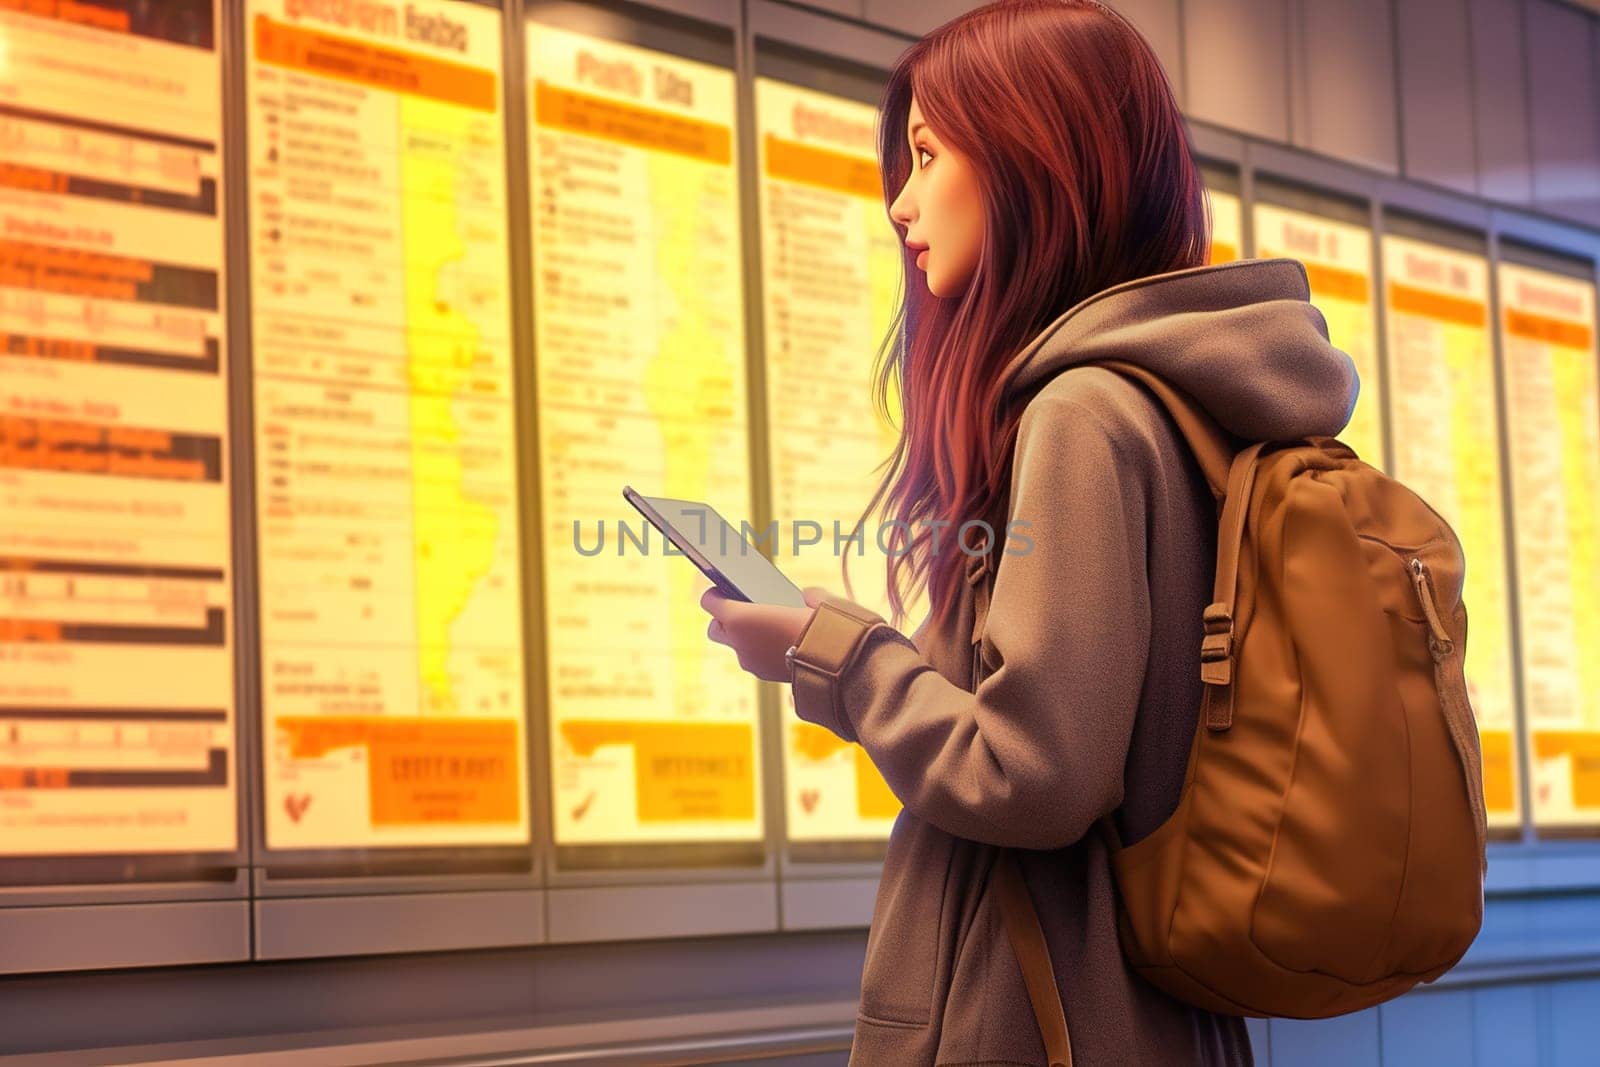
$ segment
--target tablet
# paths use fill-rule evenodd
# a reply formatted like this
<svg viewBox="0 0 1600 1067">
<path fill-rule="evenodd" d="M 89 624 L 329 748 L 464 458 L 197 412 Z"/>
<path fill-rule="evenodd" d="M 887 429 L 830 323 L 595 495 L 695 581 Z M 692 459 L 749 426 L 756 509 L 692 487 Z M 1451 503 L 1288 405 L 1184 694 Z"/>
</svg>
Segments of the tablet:
<svg viewBox="0 0 1600 1067">
<path fill-rule="evenodd" d="M 728 597 L 742 601 L 807 608 L 802 591 L 716 511 L 704 502 L 641 495 L 630 486 L 623 486 L 623 496 L 707 576 Z"/>
</svg>

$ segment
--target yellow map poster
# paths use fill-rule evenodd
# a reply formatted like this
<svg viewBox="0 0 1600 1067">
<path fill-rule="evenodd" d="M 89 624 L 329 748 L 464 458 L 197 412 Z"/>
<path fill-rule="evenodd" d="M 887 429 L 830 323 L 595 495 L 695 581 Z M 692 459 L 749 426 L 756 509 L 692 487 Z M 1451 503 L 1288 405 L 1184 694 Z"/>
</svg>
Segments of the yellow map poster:
<svg viewBox="0 0 1600 1067">
<path fill-rule="evenodd" d="M 1348 426 L 1337 436 L 1373 467 L 1384 468 L 1381 389 L 1379 380 L 1377 324 L 1372 277 L 1372 237 L 1369 229 L 1322 216 L 1259 202 L 1254 209 L 1255 240 L 1258 258 L 1289 257 L 1303 262 L 1307 272 L 1312 303 L 1324 314 L 1331 343 L 1352 356 L 1360 381 L 1360 392 Z"/>
<path fill-rule="evenodd" d="M 1208 263 L 1219 264 L 1241 258 L 1243 246 L 1242 219 L 1242 207 L 1240 197 L 1224 191 L 1208 189 L 1207 193 L 1210 203 L 1212 229 Z"/>
<path fill-rule="evenodd" d="M 239 845 L 235 739 L 233 566 L 224 261 L 222 74 L 217 10 L 209 0 L 177 0 L 160 11 L 136 3 L 0 3 L 0 423 L 0 856 L 223 852 Z"/>
<path fill-rule="evenodd" d="M 885 422 L 873 405 L 873 361 L 896 308 L 903 280 L 901 239 L 887 218 L 875 144 L 875 107 L 764 77 L 755 82 L 760 183 L 767 401 L 773 510 L 785 539 L 778 562 L 798 586 L 819 585 L 843 595 L 842 556 L 847 551 L 853 599 L 889 618 L 884 554 L 875 542 L 876 521 L 868 520 L 860 544 L 848 539 L 878 480 L 875 468 L 892 454 L 898 432 L 898 410 Z M 862 748 L 795 717 L 786 691 L 782 707 L 787 837 L 796 841 L 884 838 L 902 807 Z M 803 522 L 802 538 L 817 540 L 795 554 L 791 534 Z M 907 608 L 913 626 L 926 605 L 921 597 Z"/>
<path fill-rule="evenodd" d="M 1468 614 L 1466 669 L 1470 701 L 1478 722 L 1484 761 L 1485 801 L 1491 826 L 1519 825 L 1513 672 L 1495 377 L 1489 317 L 1489 277 L 1486 257 L 1390 234 L 1382 242 L 1389 340 L 1387 353 L 1394 433 L 1395 477 L 1419 494 L 1445 518 L 1459 538 L 1467 565 L 1462 597 Z"/>
<path fill-rule="evenodd" d="M 663 558 L 665 542 L 621 497 L 625 483 L 646 495 L 703 501 L 738 526 L 752 511 L 738 174 L 734 154 L 735 84 L 731 70 L 531 22 L 527 28 L 530 86 L 534 285 L 554 836 L 558 844 L 757 840 L 764 836 L 758 741 L 758 680 L 741 669 L 731 649 L 709 640 L 700 595 L 710 584 L 686 558 Z"/>
<path fill-rule="evenodd" d="M 501 15 L 480 5 L 440 0 L 344 5 L 254 0 L 247 5 L 250 224 L 261 615 L 265 840 L 271 849 L 514 844 L 528 841 L 525 691 L 501 76 Z"/>
<path fill-rule="evenodd" d="M 1594 284 L 1555 273 L 1503 262 L 1498 271 L 1502 312 L 1500 324 L 1507 396 L 1525 708 L 1531 755 L 1533 818 L 1540 827 L 1600 826 L 1600 557 L 1600 406 L 1597 402 Z"/>
</svg>

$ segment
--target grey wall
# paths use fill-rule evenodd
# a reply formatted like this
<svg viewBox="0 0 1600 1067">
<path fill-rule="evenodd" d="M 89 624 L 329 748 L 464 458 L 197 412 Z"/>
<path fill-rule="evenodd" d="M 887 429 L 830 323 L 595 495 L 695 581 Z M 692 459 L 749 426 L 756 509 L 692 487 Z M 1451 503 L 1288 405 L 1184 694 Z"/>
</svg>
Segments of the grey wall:
<svg viewBox="0 0 1600 1067">
<path fill-rule="evenodd" d="M 1188 114 L 1195 119 L 1389 174 L 1600 228 L 1600 1 L 1585 0 L 1122 0 L 1108 0 L 1139 26 L 1161 58 Z M 811 6 L 851 16 L 906 35 L 919 35 L 977 4 L 964 0 L 811 0 Z"/>
<path fill-rule="evenodd" d="M 1530 0 L 1525 10 L 1526 26 L 1525 47 L 1528 58 L 1528 115 L 1532 157 L 1533 201 L 1541 209 L 1600 225 L 1600 109 L 1597 105 L 1597 81 L 1594 18 L 1579 11 L 1544 0 Z"/>
</svg>

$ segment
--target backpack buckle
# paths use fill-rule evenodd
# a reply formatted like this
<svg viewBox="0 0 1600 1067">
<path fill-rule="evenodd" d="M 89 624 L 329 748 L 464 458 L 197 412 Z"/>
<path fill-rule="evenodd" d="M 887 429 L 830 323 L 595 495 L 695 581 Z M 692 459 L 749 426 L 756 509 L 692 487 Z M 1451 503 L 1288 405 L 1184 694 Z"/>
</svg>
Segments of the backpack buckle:
<svg viewBox="0 0 1600 1067">
<path fill-rule="evenodd" d="M 1204 637 L 1201 643 L 1201 677 L 1204 682 L 1211 685 L 1229 685 L 1231 680 L 1233 621 L 1228 604 L 1217 602 L 1206 607 L 1203 614 Z"/>
</svg>

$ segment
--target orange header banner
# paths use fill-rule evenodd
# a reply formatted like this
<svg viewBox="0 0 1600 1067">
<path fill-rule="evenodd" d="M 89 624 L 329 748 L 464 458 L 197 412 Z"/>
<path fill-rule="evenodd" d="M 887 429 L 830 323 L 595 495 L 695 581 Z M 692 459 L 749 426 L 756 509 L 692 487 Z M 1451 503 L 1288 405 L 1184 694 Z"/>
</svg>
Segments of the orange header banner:
<svg viewBox="0 0 1600 1067">
<path fill-rule="evenodd" d="M 400 92 L 489 112 L 497 110 L 497 77 L 495 72 L 345 37 L 284 24 L 259 14 L 255 21 L 255 54 L 258 61 L 392 92 Z"/>
<path fill-rule="evenodd" d="M 538 80 L 535 84 L 535 122 L 542 126 L 605 139 L 643 149 L 676 153 L 716 164 L 726 165 L 731 162 L 731 130 L 726 126 L 668 112 L 641 107 L 612 99 L 566 89 Z"/>
<path fill-rule="evenodd" d="M 1390 307 L 1396 311 L 1467 326 L 1482 327 L 1487 321 L 1487 311 L 1484 303 L 1398 283 L 1390 283 Z"/>
<path fill-rule="evenodd" d="M 1559 346 L 1592 351 L 1593 333 L 1591 328 L 1579 323 L 1508 308 L 1506 315 L 1506 328 L 1511 335 L 1521 338 Z"/>
<path fill-rule="evenodd" d="M 852 195 L 878 200 L 882 198 L 882 181 L 876 161 L 781 138 L 768 134 L 765 139 L 766 171 L 769 177 L 815 185 Z"/>
<path fill-rule="evenodd" d="M 1238 250 L 1232 243 L 1213 240 L 1210 246 L 1207 263 L 1211 265 L 1234 261 L 1239 258 Z"/>
<path fill-rule="evenodd" d="M 0 10 L 14 11 L 38 17 L 49 18 L 109 31 L 127 33 L 130 29 L 129 13 L 89 3 L 80 3 L 73 0 L 0 0 Z"/>
<path fill-rule="evenodd" d="M 1362 304 L 1369 303 L 1370 287 L 1368 276 L 1358 272 L 1325 264 L 1305 263 L 1310 289 L 1316 295 Z"/>
<path fill-rule="evenodd" d="M 0 285 L 117 300 L 136 300 L 140 299 L 139 286 L 149 284 L 154 276 L 154 266 L 149 261 L 111 254 L 0 239 Z"/>
</svg>

